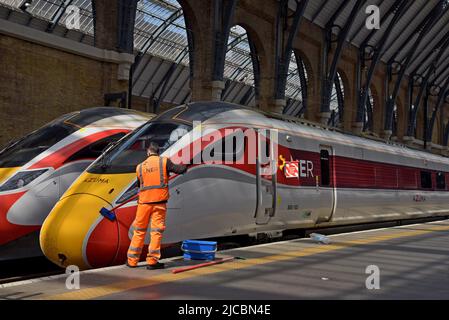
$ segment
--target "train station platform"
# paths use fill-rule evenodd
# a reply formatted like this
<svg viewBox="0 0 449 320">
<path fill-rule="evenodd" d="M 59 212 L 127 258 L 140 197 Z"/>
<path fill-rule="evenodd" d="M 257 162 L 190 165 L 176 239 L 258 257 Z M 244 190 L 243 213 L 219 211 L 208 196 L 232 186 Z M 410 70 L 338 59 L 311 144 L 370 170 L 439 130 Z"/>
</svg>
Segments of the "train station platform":
<svg viewBox="0 0 449 320">
<path fill-rule="evenodd" d="M 265 244 L 219 252 L 216 258 L 237 257 L 242 258 L 173 275 L 172 270 L 178 267 L 201 262 L 185 261 L 178 257 L 164 260 L 168 268 L 149 272 L 144 266 L 134 269 L 118 266 L 80 272 L 80 290 L 70 290 L 66 288 L 67 275 L 62 275 L 0 285 L 0 299 L 48 299 L 52 300 L 79 299 L 239 299 L 449 299 L 449 219 L 435 222 L 334 235 L 330 236 L 331 244 L 320 244 L 308 238 Z M 367 289 L 366 282 L 374 283 L 367 272 L 374 269 L 370 265 L 379 270 L 379 289 Z"/>
</svg>

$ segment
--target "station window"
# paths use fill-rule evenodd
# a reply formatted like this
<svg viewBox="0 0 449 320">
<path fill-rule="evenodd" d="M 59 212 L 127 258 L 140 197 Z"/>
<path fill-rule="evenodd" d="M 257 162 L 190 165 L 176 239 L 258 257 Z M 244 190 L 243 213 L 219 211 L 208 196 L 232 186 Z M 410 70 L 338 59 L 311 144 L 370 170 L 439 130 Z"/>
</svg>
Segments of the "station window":
<svg viewBox="0 0 449 320">
<path fill-rule="evenodd" d="M 445 174 L 442 172 L 437 172 L 436 175 L 436 185 L 437 189 L 444 190 L 446 189 Z"/>
<path fill-rule="evenodd" d="M 432 184 L 431 173 L 426 171 L 421 171 L 421 188 L 426 189 L 430 189 L 432 188 Z"/>
<path fill-rule="evenodd" d="M 321 174 L 321 185 L 324 186 L 329 186 L 330 184 L 330 176 L 329 151 L 327 150 L 321 150 L 320 153 Z"/>
</svg>

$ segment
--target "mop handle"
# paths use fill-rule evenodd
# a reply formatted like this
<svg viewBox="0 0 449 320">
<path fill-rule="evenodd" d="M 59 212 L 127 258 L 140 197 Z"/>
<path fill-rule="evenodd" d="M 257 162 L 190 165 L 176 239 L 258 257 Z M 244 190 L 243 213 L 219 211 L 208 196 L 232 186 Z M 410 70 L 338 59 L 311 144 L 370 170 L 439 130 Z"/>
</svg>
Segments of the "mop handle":
<svg viewBox="0 0 449 320">
<path fill-rule="evenodd" d="M 228 257 L 230 258 L 226 258 L 219 260 L 217 260 L 209 262 L 199 264 L 191 266 L 175 269 L 172 270 L 172 273 L 175 274 L 179 273 L 196 269 L 213 265 L 220 264 L 225 262 L 230 261 L 235 259 L 235 257 Z"/>
</svg>

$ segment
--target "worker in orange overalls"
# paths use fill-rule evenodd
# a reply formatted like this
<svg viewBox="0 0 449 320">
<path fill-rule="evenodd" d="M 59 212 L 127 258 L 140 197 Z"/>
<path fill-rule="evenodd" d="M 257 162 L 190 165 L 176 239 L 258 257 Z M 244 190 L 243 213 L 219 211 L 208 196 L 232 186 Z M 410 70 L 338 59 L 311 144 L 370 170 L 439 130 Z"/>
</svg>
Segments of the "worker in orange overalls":
<svg viewBox="0 0 449 320">
<path fill-rule="evenodd" d="M 170 172 L 182 174 L 188 169 L 185 165 L 174 165 L 168 158 L 160 157 L 158 144 L 154 142 L 150 142 L 147 152 L 148 158 L 142 163 L 137 166 L 136 171 L 140 190 L 136 217 L 132 225 L 134 230 L 132 239 L 127 256 L 127 266 L 132 268 L 136 267 L 140 259 L 146 233 L 151 219 L 151 239 L 146 260 L 148 264 L 147 269 L 160 269 L 164 268 L 164 264 L 159 262 L 161 255 L 160 249 L 161 249 L 162 234 L 165 230 L 166 204 L 169 198 L 168 180 Z"/>
</svg>

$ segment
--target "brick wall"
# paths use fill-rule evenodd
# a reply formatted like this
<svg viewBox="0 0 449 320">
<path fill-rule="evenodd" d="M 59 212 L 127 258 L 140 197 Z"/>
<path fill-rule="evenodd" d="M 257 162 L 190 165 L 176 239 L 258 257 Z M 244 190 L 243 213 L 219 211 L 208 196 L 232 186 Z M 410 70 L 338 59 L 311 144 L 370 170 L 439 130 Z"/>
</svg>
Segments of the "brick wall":
<svg viewBox="0 0 449 320">
<path fill-rule="evenodd" d="M 68 112 L 98 105 L 103 105 L 103 94 L 109 92 L 127 91 L 127 81 L 117 80 L 117 74 L 118 64 L 100 61 L 37 44 L 9 36 L 0 34 L 0 57 L 1 61 L 0 76 L 0 147 L 12 139 L 16 139 L 61 115 Z"/>
</svg>

